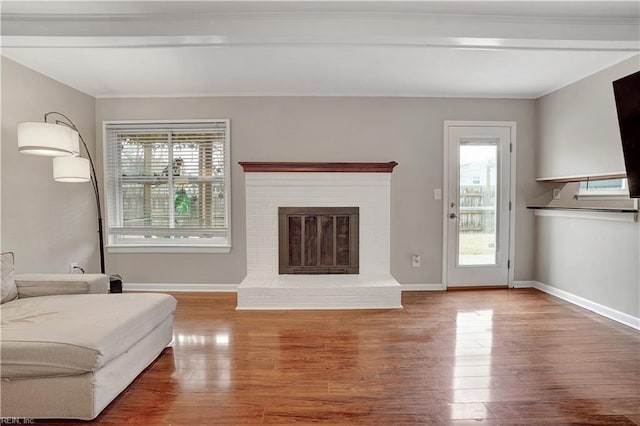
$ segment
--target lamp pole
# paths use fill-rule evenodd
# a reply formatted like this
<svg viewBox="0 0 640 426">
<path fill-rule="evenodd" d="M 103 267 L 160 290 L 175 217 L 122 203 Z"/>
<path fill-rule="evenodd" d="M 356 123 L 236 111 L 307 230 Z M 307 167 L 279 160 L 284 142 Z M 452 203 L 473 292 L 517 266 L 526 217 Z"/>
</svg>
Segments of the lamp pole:
<svg viewBox="0 0 640 426">
<path fill-rule="evenodd" d="M 44 122 L 46 123 L 49 116 L 53 115 L 57 115 L 65 119 L 67 121 L 56 120 L 55 123 L 67 126 L 76 131 L 89 160 L 91 169 L 91 180 L 93 188 L 97 210 L 98 231 L 99 237 L 100 269 L 101 273 L 104 274 L 105 272 L 104 246 L 103 221 L 100 197 L 98 183 L 93 160 L 85 142 L 79 130 L 72 120 L 63 113 L 53 111 L 45 114 L 44 117 Z"/>
</svg>

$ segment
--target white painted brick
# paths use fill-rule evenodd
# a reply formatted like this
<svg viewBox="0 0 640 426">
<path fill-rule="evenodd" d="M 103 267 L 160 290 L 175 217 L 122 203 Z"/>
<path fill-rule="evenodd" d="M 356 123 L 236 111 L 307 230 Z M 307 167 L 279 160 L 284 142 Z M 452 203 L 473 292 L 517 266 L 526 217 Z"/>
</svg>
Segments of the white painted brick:
<svg viewBox="0 0 640 426">
<path fill-rule="evenodd" d="M 400 287 L 390 274 L 390 174 L 384 173 L 246 173 L 247 262 L 248 276 L 238 290 L 238 308 L 256 307 L 273 308 L 280 306 L 309 306 L 317 308 L 324 303 L 326 307 L 337 307 L 360 306 L 363 302 L 375 307 L 397 307 L 399 303 Z M 374 295 L 375 291 L 368 291 L 362 288 L 355 290 L 347 288 L 338 289 L 336 294 L 327 294 L 326 277 L 317 283 L 316 288 L 299 294 L 297 289 L 265 289 L 260 293 L 262 301 L 256 299 L 255 290 L 247 292 L 241 289 L 255 285 L 256 276 L 260 276 L 260 282 L 277 280 L 278 274 L 278 207 L 306 207 L 350 207 L 355 206 L 360 208 L 360 275 L 380 274 L 390 279 L 385 301 Z"/>
</svg>

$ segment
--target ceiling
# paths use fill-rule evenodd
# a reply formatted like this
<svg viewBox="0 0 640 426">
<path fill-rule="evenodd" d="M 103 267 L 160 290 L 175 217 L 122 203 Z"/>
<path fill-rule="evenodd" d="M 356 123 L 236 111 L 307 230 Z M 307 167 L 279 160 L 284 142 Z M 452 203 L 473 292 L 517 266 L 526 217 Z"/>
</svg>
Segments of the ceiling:
<svg viewBox="0 0 640 426">
<path fill-rule="evenodd" d="M 295 2 L 209 1 L 62 2 L 2 1 L 2 55 L 95 97 L 196 96 L 419 96 L 536 98 L 640 53 L 640 2 L 592 1 L 451 1 L 447 2 L 403 1 L 299 1 Z"/>
</svg>

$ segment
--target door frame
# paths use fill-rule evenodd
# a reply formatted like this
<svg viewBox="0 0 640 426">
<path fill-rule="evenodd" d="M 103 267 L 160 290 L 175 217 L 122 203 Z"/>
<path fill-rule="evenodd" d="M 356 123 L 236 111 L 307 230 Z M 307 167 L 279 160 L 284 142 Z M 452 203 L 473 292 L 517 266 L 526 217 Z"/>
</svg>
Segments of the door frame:
<svg viewBox="0 0 640 426">
<path fill-rule="evenodd" d="M 515 235 L 516 189 L 516 121 L 469 121 L 445 120 L 443 123 L 443 178 L 442 201 L 442 286 L 445 291 L 448 287 L 448 227 L 451 222 L 448 218 L 449 164 L 449 128 L 458 126 L 477 127 L 508 127 L 510 130 L 510 140 L 511 146 L 509 160 L 510 158 L 510 176 L 509 181 L 510 187 L 509 194 L 511 205 L 509 213 L 509 226 L 508 233 L 509 249 L 508 288 L 514 288 L 515 266 Z"/>
</svg>

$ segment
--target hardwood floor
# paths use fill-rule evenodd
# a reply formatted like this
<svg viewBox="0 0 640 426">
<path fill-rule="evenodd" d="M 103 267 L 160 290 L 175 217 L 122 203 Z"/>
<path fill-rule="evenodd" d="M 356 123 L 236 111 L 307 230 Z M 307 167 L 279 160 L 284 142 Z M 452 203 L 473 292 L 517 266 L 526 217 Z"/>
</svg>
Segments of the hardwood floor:
<svg viewBox="0 0 640 426">
<path fill-rule="evenodd" d="M 619 425 L 640 423 L 640 333 L 631 329 L 533 289 L 403 293 L 403 310 L 331 311 L 235 311 L 236 296 L 230 293 L 174 293 L 178 300 L 173 348 L 168 349 L 96 419 L 95 423 L 184 424 L 234 425 L 259 423 L 420 424 L 588 424 Z"/>
</svg>

